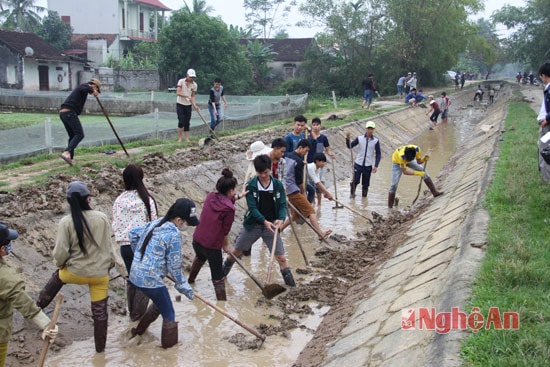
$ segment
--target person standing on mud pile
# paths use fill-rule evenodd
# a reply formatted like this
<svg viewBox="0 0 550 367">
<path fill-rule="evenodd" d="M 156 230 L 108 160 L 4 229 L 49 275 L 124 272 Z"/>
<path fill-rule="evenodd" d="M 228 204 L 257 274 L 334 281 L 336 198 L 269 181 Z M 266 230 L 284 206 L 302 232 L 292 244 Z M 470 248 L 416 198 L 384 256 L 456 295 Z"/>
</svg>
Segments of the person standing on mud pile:
<svg viewBox="0 0 550 367">
<path fill-rule="evenodd" d="M 113 216 L 112 227 L 116 244 L 117 244 L 126 269 L 126 289 L 128 310 L 132 321 L 139 320 L 143 315 L 147 307 L 148 302 L 148 298 L 131 283 L 128 279 L 133 259 L 133 252 L 129 242 L 128 233 L 132 228 L 140 226 L 157 219 L 157 205 L 155 200 L 146 188 L 143 182 L 144 173 L 140 166 L 133 164 L 129 164 L 123 171 L 123 178 L 125 191 L 117 197 L 113 205 L 112 212 Z"/>
<path fill-rule="evenodd" d="M 368 79 L 363 80 L 362 84 L 364 89 L 364 93 L 363 100 L 361 106 L 361 108 L 365 108 L 365 104 L 367 104 L 367 110 L 371 110 L 372 99 L 373 99 L 374 94 L 377 90 L 374 81 L 374 76 L 371 72 L 367 78 Z"/>
<path fill-rule="evenodd" d="M 104 213 L 94 210 L 90 206 L 90 193 L 86 184 L 80 181 L 72 181 L 68 186 L 66 193 L 67 200 L 70 204 L 71 214 L 62 218 L 59 224 L 56 243 L 52 253 L 55 264 L 58 268 L 41 291 L 36 304 L 43 309 L 48 306 L 64 284 L 73 284 L 88 285 L 90 294 L 92 317 L 94 325 L 94 335 L 95 349 L 99 353 L 104 351 L 107 338 L 108 314 L 108 303 L 109 269 L 114 266 L 114 259 L 111 242 L 111 225 L 107 217 Z"/>
<path fill-rule="evenodd" d="M 450 104 L 451 106 L 451 101 L 449 97 L 447 96 L 446 92 L 442 92 L 441 95 L 442 100 L 441 101 L 441 108 L 442 112 L 441 117 L 441 122 L 442 124 L 447 122 L 448 116 L 448 111 Z"/>
<path fill-rule="evenodd" d="M 218 180 L 216 184 L 216 192 L 209 193 L 206 198 L 200 216 L 200 222 L 193 234 L 193 246 L 195 253 L 188 278 L 188 283 L 194 283 L 197 276 L 204 263 L 208 260 L 212 280 L 217 300 L 220 301 L 226 301 L 225 276 L 223 270 L 223 258 L 222 249 L 228 254 L 231 250 L 228 236 L 235 218 L 235 210 L 234 201 L 241 198 L 240 194 L 236 194 L 237 179 L 233 176 L 233 172 L 227 168 L 222 170 L 222 175 Z"/>
<path fill-rule="evenodd" d="M 367 197 L 370 184 L 371 173 L 376 173 L 381 159 L 381 153 L 380 142 L 373 134 L 376 126 L 373 121 L 368 121 L 365 126 L 366 130 L 365 134 L 357 137 L 352 141 L 350 143 L 350 133 L 346 131 L 346 145 L 348 149 L 351 149 L 359 144 L 359 150 L 354 163 L 354 176 L 352 181 L 350 184 L 350 197 L 354 198 L 357 185 L 362 181 L 362 197 Z"/>
<path fill-rule="evenodd" d="M 544 85 L 543 98 L 537 119 L 540 127 L 539 131 L 539 168 L 543 181 L 550 184 L 550 140 L 540 139 L 545 135 L 550 133 L 550 60 L 540 65 L 539 70 L 540 77 Z"/>
<path fill-rule="evenodd" d="M 434 125 L 433 127 L 437 127 L 437 119 L 441 112 L 440 108 L 438 104 L 435 100 L 433 96 L 434 95 L 429 95 L 428 98 L 428 102 L 430 107 L 426 115 L 427 117 L 433 110 L 433 112 L 429 118 L 430 120 Z M 432 130 L 433 128 L 429 128 Z"/>
<path fill-rule="evenodd" d="M 305 183 L 307 178 L 307 174 L 304 169 L 304 157 L 311 148 L 311 144 L 308 140 L 304 139 L 298 143 L 298 146 L 294 152 L 287 152 L 285 158 L 287 166 L 285 180 L 285 187 L 287 194 L 288 201 L 300 212 L 303 217 L 308 218 L 318 235 L 320 240 L 324 239 L 332 233 L 332 230 L 323 231 L 320 226 L 313 206 L 308 201 L 306 196 Z M 287 218 L 281 228 L 282 231 L 290 224 L 290 220 L 301 220 L 301 216 L 293 210 L 291 210 L 292 218 Z"/>
<path fill-rule="evenodd" d="M 210 126 L 213 131 L 216 127 L 220 122 L 222 113 L 221 108 L 221 102 L 222 100 L 225 106 L 229 105 L 224 94 L 224 89 L 221 78 L 215 78 L 214 82 L 214 86 L 210 90 L 210 95 L 208 105 L 209 110 L 211 119 Z"/>
<path fill-rule="evenodd" d="M 233 257 L 241 258 L 243 251 L 250 250 L 253 245 L 260 237 L 271 252 L 276 228 L 280 228 L 287 215 L 287 203 L 283 183 L 271 175 L 271 159 L 266 155 L 259 155 L 253 160 L 256 171 L 256 176 L 246 183 L 246 198 L 248 209 L 244 219 L 243 226 L 237 238 L 234 250 L 227 257 L 223 265 L 224 276 L 228 275 L 235 261 Z M 280 231 L 278 231 L 276 240 L 275 257 L 279 265 L 285 284 L 291 287 L 295 287 L 295 281 L 286 258 Z"/>
<path fill-rule="evenodd" d="M 198 109 L 195 100 L 195 95 L 197 91 L 198 85 L 195 83 L 196 73 L 194 69 L 188 69 L 187 73 L 185 78 L 179 80 L 176 88 L 177 100 L 178 133 L 178 143 L 182 143 L 182 134 L 184 131 L 185 137 L 185 142 L 189 142 L 190 121 L 192 113 L 192 108 Z"/>
<path fill-rule="evenodd" d="M 293 152 L 296 148 L 299 142 L 303 139 L 305 139 L 305 135 L 304 130 L 306 129 L 307 119 L 303 115 L 299 115 L 294 118 L 294 126 L 293 131 L 289 133 L 285 136 L 286 148 L 286 152 Z"/>
<path fill-rule="evenodd" d="M 7 355 L 9 341 L 12 333 L 12 321 L 14 309 L 18 310 L 25 318 L 29 319 L 42 330 L 42 339 L 49 337 L 52 344 L 58 332 L 58 327 L 56 324 L 51 330 L 49 327 L 51 320 L 34 302 L 26 292 L 24 282 L 14 269 L 13 269 L 5 262 L 4 257 L 10 254 L 12 248 L 11 241 L 18 239 L 18 232 L 9 228 L 6 223 L 0 221 L 0 367 L 4 367 Z"/>
<path fill-rule="evenodd" d="M 445 192 L 438 192 L 432 180 L 421 164 L 429 160 L 429 156 L 425 155 L 422 159 L 420 147 L 413 145 L 404 145 L 395 150 L 392 155 L 392 179 L 389 191 L 388 200 L 388 207 L 393 209 L 398 184 L 402 174 L 419 176 L 423 178 L 424 182 L 430 190 L 433 196 L 436 197 L 441 195 Z"/>
<path fill-rule="evenodd" d="M 101 83 L 98 79 L 92 78 L 88 83 L 82 84 L 75 88 L 63 103 L 60 108 L 59 113 L 60 118 L 68 134 L 69 138 L 68 145 L 61 154 L 61 158 L 68 164 L 72 166 L 74 157 L 74 151 L 78 145 L 84 138 L 84 130 L 78 116 L 81 114 L 89 94 L 93 94 L 96 98 L 100 93 Z"/>
<path fill-rule="evenodd" d="M 189 299 L 193 299 L 193 290 L 182 273 L 182 238 L 180 231 L 185 230 L 187 226 L 196 226 L 200 223 L 196 215 L 195 203 L 188 198 L 179 198 L 169 209 L 165 216 L 147 224 L 130 230 L 129 234 L 130 244 L 135 253 L 130 274 L 130 281 L 149 298 L 153 301 L 146 311 L 136 327 L 131 329 L 132 337 L 143 334 L 152 322 L 162 314 L 163 320 L 161 335 L 161 344 L 163 348 L 169 348 L 178 343 L 178 325 L 175 319 L 175 311 L 168 291 L 162 279 L 170 273 L 175 280 L 175 288 L 178 292 L 183 294 Z"/>
</svg>

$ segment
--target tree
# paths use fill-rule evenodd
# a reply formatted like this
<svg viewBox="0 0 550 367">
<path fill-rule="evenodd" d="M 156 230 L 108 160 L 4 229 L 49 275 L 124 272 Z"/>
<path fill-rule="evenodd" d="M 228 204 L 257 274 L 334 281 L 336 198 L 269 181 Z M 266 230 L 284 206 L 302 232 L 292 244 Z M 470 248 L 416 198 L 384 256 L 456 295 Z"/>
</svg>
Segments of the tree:
<svg viewBox="0 0 550 367">
<path fill-rule="evenodd" d="M 252 66 L 253 80 L 257 90 L 261 90 L 270 84 L 273 78 L 270 67 L 268 67 L 267 63 L 273 60 L 273 56 L 277 54 L 273 49 L 271 45 L 262 43 L 258 40 L 248 40 L 246 55 Z"/>
<path fill-rule="evenodd" d="M 35 0 L 3 0 L 2 2 L 3 6 L 0 12 L 0 19 L 4 19 L 2 26 L 3 29 L 14 30 L 20 30 L 26 32 L 36 32 L 40 27 L 41 23 L 41 19 L 38 13 L 46 12 L 46 8 L 34 5 Z"/>
<path fill-rule="evenodd" d="M 170 20 L 163 28 L 159 36 L 159 48 L 160 52 L 159 70 L 176 73 L 180 76 L 184 76 L 188 68 L 194 68 L 197 73 L 197 81 L 200 93 L 206 93 L 215 77 L 223 78 L 225 88 L 232 93 L 245 93 L 249 87 L 252 75 L 250 64 L 244 54 L 243 47 L 239 45 L 237 40 L 230 34 L 225 23 L 219 19 L 210 17 L 204 13 L 200 14 L 190 13 L 183 8 L 172 13 Z"/>
<path fill-rule="evenodd" d="M 505 6 L 501 9 L 493 14 L 491 18 L 494 22 L 503 24 L 509 29 L 515 29 L 508 41 L 508 52 L 515 60 L 523 64 L 528 64 L 535 70 L 546 59 L 550 58 L 550 28 L 547 23 L 550 19 L 550 7 L 547 0 L 526 0 L 526 7 Z"/>
<path fill-rule="evenodd" d="M 69 48 L 72 34 L 73 30 L 70 25 L 62 21 L 57 12 L 53 11 L 48 11 L 48 15 L 42 20 L 42 25 L 36 34 L 55 47 L 61 50 Z"/>
<path fill-rule="evenodd" d="M 213 11 L 213 9 L 211 6 L 207 5 L 205 0 L 193 0 L 192 5 L 192 9 L 188 6 L 186 2 L 184 1 L 186 11 L 189 13 L 200 14 L 207 14 Z"/>
<path fill-rule="evenodd" d="M 288 26 L 286 19 L 292 8 L 296 5 L 296 1 L 292 0 L 288 2 L 285 0 L 244 0 L 243 5 L 246 10 L 245 14 L 245 18 L 249 27 L 254 33 L 262 38 L 270 38 L 272 33 L 275 33 L 286 26 Z"/>
<path fill-rule="evenodd" d="M 493 69 L 502 58 L 502 50 L 501 43 L 496 33 L 495 25 L 483 18 L 478 19 L 476 26 L 478 30 L 476 36 L 470 37 L 467 44 L 467 50 L 464 57 L 470 60 L 470 64 L 474 64 L 476 70 L 482 74 L 487 76 L 496 70 Z"/>
</svg>

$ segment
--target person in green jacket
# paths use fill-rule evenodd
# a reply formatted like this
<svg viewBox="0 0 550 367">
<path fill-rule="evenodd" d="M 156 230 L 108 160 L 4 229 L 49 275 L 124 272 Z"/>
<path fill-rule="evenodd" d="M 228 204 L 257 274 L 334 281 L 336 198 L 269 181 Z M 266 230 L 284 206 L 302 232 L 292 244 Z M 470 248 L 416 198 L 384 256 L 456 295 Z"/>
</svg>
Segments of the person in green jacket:
<svg viewBox="0 0 550 367">
<path fill-rule="evenodd" d="M 48 336 L 52 344 L 58 332 L 57 324 L 53 329 L 49 329 L 50 320 L 25 291 L 25 284 L 16 271 L 7 265 L 4 259 L 11 251 L 12 246 L 10 242 L 18 237 L 18 232 L 12 229 L 9 229 L 6 223 L 0 221 L 0 367 L 4 367 L 7 354 L 9 340 L 12 333 L 12 318 L 14 309 L 18 310 L 24 317 L 32 320 L 37 326 L 43 330 L 42 335 L 43 340 Z"/>
<path fill-rule="evenodd" d="M 235 261 L 233 257 L 241 257 L 243 252 L 251 249 L 252 245 L 261 237 L 270 251 L 274 239 L 275 229 L 281 229 L 287 214 L 287 205 L 284 187 L 281 181 L 271 176 L 271 160 L 268 155 L 260 155 L 253 159 L 256 172 L 256 176 L 247 182 L 246 189 L 246 198 L 248 209 L 245 215 L 243 226 L 237 238 L 235 248 L 226 259 L 223 265 L 224 275 L 228 274 Z M 286 258 L 282 240 L 279 231 L 277 233 L 275 256 L 279 264 L 284 281 L 288 286 L 295 287 L 295 282 Z"/>
<path fill-rule="evenodd" d="M 90 294 L 92 317 L 94 325 L 94 337 L 96 352 L 104 352 L 107 336 L 108 312 L 107 303 L 108 299 L 109 273 L 110 268 L 114 267 L 114 256 L 111 244 L 111 224 L 106 215 L 90 207 L 90 193 L 86 184 L 80 181 L 72 181 L 68 186 L 66 194 L 72 213 L 62 218 L 59 224 L 56 243 L 52 253 L 55 264 L 58 268 L 40 293 L 36 304 L 44 310 L 65 283 L 73 284 L 88 285 Z"/>
</svg>

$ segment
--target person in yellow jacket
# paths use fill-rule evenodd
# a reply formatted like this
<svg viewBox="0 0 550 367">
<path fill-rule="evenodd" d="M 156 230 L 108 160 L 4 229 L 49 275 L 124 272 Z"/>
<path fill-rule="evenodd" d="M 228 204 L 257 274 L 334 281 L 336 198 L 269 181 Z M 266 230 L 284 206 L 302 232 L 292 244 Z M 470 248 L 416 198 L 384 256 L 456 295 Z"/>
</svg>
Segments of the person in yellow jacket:
<svg viewBox="0 0 550 367">
<path fill-rule="evenodd" d="M 410 144 L 399 147 L 392 153 L 392 181 L 389 189 L 388 202 L 388 207 L 393 208 L 398 184 L 402 174 L 419 176 L 423 178 L 426 185 L 427 185 L 434 197 L 440 196 L 444 193 L 437 191 L 432 180 L 421 164 L 429 160 L 429 154 L 422 157 L 420 147 Z"/>
<path fill-rule="evenodd" d="M 6 360 L 9 340 L 12 333 L 12 319 L 14 309 L 18 310 L 24 317 L 32 320 L 37 326 L 43 330 L 42 337 L 44 339 L 48 336 L 52 344 L 58 332 L 57 324 L 53 329 L 49 329 L 50 318 L 39 308 L 25 291 L 25 285 L 23 281 L 16 271 L 7 265 L 3 258 L 11 252 L 11 241 L 16 239 L 18 235 L 17 231 L 8 228 L 6 223 L 0 221 L 0 367 L 4 367 Z"/>
</svg>

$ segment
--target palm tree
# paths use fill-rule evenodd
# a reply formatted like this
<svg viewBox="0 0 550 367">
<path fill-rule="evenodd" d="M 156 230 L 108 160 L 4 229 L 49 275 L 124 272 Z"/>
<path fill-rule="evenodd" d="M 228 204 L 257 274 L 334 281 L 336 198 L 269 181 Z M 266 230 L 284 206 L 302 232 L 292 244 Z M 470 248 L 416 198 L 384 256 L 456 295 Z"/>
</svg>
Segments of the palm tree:
<svg viewBox="0 0 550 367">
<path fill-rule="evenodd" d="M 0 3 L 0 19 L 5 19 L 1 27 L 4 29 L 16 30 L 15 29 L 28 32 L 34 32 L 39 29 L 41 22 L 41 17 L 37 14 L 46 11 L 46 8 L 40 6 L 34 5 L 35 0 L 2 0 Z"/>
<path fill-rule="evenodd" d="M 192 9 L 188 6 L 186 1 L 184 1 L 187 12 L 191 14 L 208 14 L 208 13 L 213 11 L 215 9 L 211 6 L 207 5 L 205 0 L 193 0 L 192 7 Z"/>
</svg>

